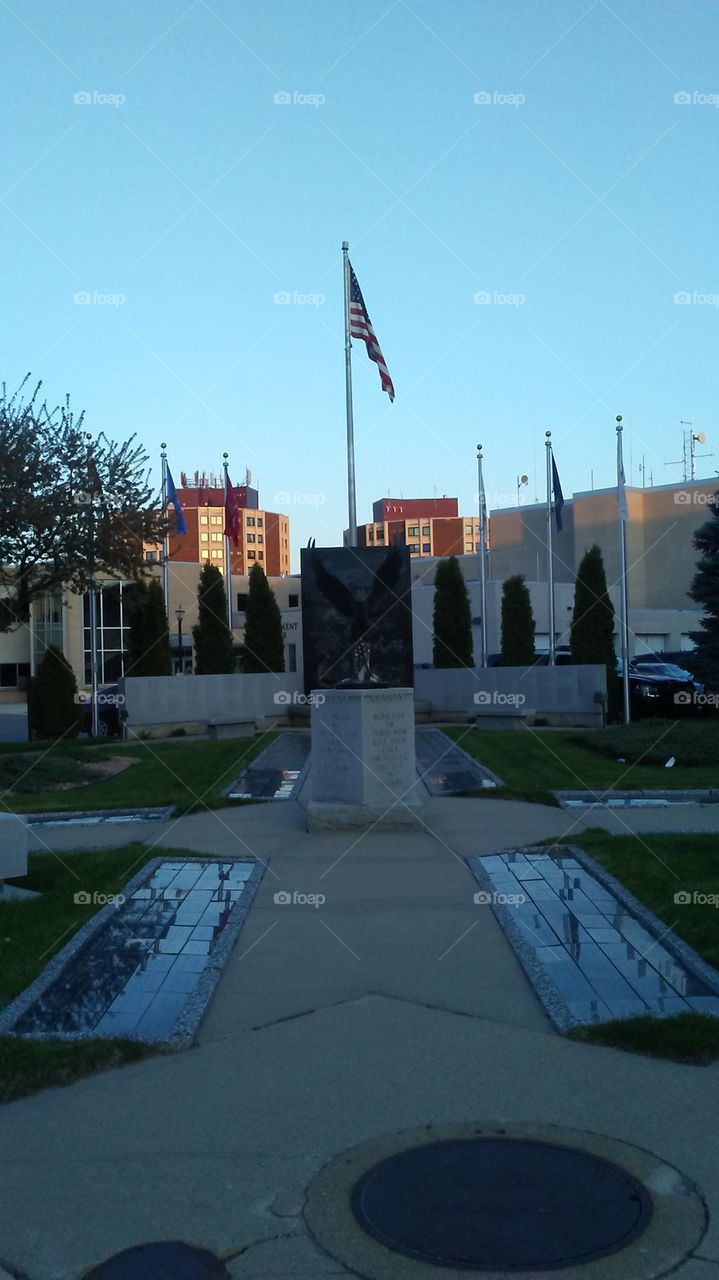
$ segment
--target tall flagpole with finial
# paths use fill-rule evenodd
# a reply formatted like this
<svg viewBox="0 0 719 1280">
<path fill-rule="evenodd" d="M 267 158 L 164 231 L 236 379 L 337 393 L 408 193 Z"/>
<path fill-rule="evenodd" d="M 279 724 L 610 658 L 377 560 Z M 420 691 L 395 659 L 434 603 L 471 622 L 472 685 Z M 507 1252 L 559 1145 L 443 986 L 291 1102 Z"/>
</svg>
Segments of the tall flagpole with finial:
<svg viewBox="0 0 719 1280">
<path fill-rule="evenodd" d="M 225 533 L 225 572 L 227 601 L 228 623 L 229 629 L 232 634 L 232 588 L 231 565 L 231 549 L 230 538 L 227 532 L 227 507 L 229 488 L 230 484 L 228 470 L 228 454 L 226 451 L 223 455 L 224 489 L 225 511 L 224 515 Z"/>
<path fill-rule="evenodd" d="M 629 652 L 628 608 L 626 526 L 628 514 L 626 499 L 622 441 L 622 415 L 616 415 L 617 447 L 617 493 L 619 518 L 620 570 L 620 605 L 621 651 L 623 686 L 623 711 L 625 724 L 630 723 Z"/>
<path fill-rule="evenodd" d="M 351 547 L 357 546 L 355 463 L 352 386 L 351 346 L 350 325 L 350 271 L 348 253 L 349 246 L 346 240 L 342 243 L 344 288 L 345 364 L 347 471 L 348 495 L 348 542 Z"/>
<path fill-rule="evenodd" d="M 548 600 L 549 622 L 549 651 L 548 660 L 550 666 L 554 666 L 556 657 L 555 642 L 555 604 L 552 536 L 552 456 L 551 431 L 545 431 L 547 499 L 547 541 L 548 563 Z"/>
<path fill-rule="evenodd" d="M 477 449 L 478 483 L 480 564 L 480 566 L 481 652 L 481 665 L 484 669 L 487 665 L 487 637 L 486 614 L 486 577 L 485 566 L 486 544 L 486 500 L 484 488 L 482 461 L 482 445 L 478 444 Z"/>
<path fill-rule="evenodd" d="M 165 527 L 163 535 L 162 572 L 162 584 L 165 608 L 169 616 L 169 530 L 167 524 L 168 491 L 167 480 L 167 465 L 166 442 L 161 442 L 162 505 Z"/>
<path fill-rule="evenodd" d="M 92 442 L 92 434 L 86 433 L 87 464 L 88 534 L 89 583 L 90 641 L 91 709 L 91 737 L 99 737 L 98 676 L 97 617 L 96 551 L 95 544 L 95 518 L 94 505 L 96 489 L 95 481 L 91 471 L 93 465 Z"/>
</svg>

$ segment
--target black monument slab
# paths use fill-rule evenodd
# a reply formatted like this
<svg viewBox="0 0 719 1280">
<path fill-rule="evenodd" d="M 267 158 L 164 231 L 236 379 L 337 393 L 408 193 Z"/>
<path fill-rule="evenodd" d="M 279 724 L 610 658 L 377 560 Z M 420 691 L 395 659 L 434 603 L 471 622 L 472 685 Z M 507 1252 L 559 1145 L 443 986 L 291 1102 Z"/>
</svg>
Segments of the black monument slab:
<svg viewBox="0 0 719 1280">
<path fill-rule="evenodd" d="M 303 647 L 305 690 L 341 687 L 413 687 L 413 665 L 410 556 L 406 546 L 399 545 L 386 548 L 304 548 L 301 554 Z"/>
</svg>

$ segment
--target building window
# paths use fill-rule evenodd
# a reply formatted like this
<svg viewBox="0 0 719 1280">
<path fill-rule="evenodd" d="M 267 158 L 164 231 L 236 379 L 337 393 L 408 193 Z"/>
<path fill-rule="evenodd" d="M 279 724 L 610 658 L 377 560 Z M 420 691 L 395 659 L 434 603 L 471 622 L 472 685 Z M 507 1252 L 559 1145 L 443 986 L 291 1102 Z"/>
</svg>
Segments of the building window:
<svg viewBox="0 0 719 1280">
<path fill-rule="evenodd" d="M 471 554 L 474 549 L 474 544 L 471 542 L 465 542 L 465 552 Z"/>
<path fill-rule="evenodd" d="M 213 532 L 211 536 L 213 542 L 218 542 L 222 541 L 222 537 L 223 535 L 219 532 Z"/>
<path fill-rule="evenodd" d="M 635 657 L 651 653 L 660 654 L 666 650 L 669 636 L 665 634 L 655 633 L 636 633 L 635 640 Z"/>
<path fill-rule="evenodd" d="M 384 541 L 384 529 L 378 529 L 376 535 L 377 541 Z"/>
<path fill-rule="evenodd" d="M 220 525 L 222 522 L 222 517 L 213 515 L 211 518 L 212 525 Z"/>
<path fill-rule="evenodd" d="M 248 560 L 254 560 L 256 557 L 256 552 L 251 550 L 247 552 L 247 556 Z"/>
<path fill-rule="evenodd" d="M 237 598 L 237 611 L 241 612 L 245 610 L 246 608 L 248 596 L 247 593 L 238 593 Z"/>
<path fill-rule="evenodd" d="M 263 560 L 264 556 L 264 554 L 262 550 L 261 550 L 257 552 L 257 557 L 259 560 Z"/>
<path fill-rule="evenodd" d="M 290 593 L 288 597 L 288 608 L 295 608 L 299 607 L 299 595 L 296 593 Z"/>
<path fill-rule="evenodd" d="M 423 553 L 430 553 L 431 549 L 431 547 L 430 543 L 424 543 L 422 547 Z"/>
<path fill-rule="evenodd" d="M 209 542 L 209 532 L 202 531 L 200 535 L 201 542 Z"/>
<path fill-rule="evenodd" d="M 246 519 L 246 523 L 247 527 L 255 527 L 255 518 L 247 515 Z"/>
<path fill-rule="evenodd" d="M 129 640 L 129 621 L 134 584 L 114 581 L 103 584 L 97 592 L 97 636 L 98 680 L 101 685 L 116 682 L 121 676 L 132 673 L 125 671 L 125 655 Z M 89 686 L 91 682 L 90 627 L 90 594 L 85 592 L 83 600 L 84 685 Z"/>
<path fill-rule="evenodd" d="M 428 526 L 423 526 L 422 529 L 422 536 L 427 538 L 430 534 L 430 527 Z"/>
<path fill-rule="evenodd" d="M 295 643 L 288 643 L 287 648 L 287 661 L 286 670 L 291 673 L 297 672 L 297 648 Z"/>
<path fill-rule="evenodd" d="M 223 559 L 223 551 L 217 548 L 213 548 L 211 552 L 213 559 Z"/>
<path fill-rule="evenodd" d="M 257 520 L 257 527 L 259 528 L 263 527 L 263 518 L 258 517 Z"/>
<path fill-rule="evenodd" d="M 209 524 L 209 517 L 206 515 L 202 516 L 200 516 L 200 524 L 205 525 Z"/>
<path fill-rule="evenodd" d="M 408 528 L 408 537 L 419 537 L 419 526 L 413 526 Z"/>
<path fill-rule="evenodd" d="M 257 541 L 259 544 L 263 544 L 264 540 L 263 535 L 258 533 L 257 537 Z"/>
<path fill-rule="evenodd" d="M 157 562 L 158 557 L 156 551 L 148 551 L 146 554 L 146 561 L 151 563 L 153 562 Z"/>
<path fill-rule="evenodd" d="M 255 536 L 253 533 L 249 533 L 246 535 L 246 539 L 248 543 L 255 543 Z"/>
<path fill-rule="evenodd" d="M 0 688 L 5 689 L 15 689 L 21 687 L 26 687 L 25 683 L 30 675 L 30 663 L 4 663 L 0 665 Z"/>
<path fill-rule="evenodd" d="M 368 529 L 367 534 L 368 543 L 374 541 L 374 530 L 372 529 Z"/>
</svg>

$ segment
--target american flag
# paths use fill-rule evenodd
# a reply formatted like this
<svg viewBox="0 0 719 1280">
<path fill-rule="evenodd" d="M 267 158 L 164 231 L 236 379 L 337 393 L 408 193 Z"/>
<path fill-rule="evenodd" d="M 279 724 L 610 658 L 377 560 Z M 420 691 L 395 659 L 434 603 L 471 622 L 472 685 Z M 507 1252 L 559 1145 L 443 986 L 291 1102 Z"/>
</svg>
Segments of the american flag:
<svg viewBox="0 0 719 1280">
<path fill-rule="evenodd" d="M 351 337 L 363 340 L 366 346 L 368 357 L 378 365 L 382 388 L 389 396 L 391 403 L 394 399 L 394 387 L 370 319 L 357 278 L 351 265 L 349 263 L 350 283 L 349 316 Z"/>
</svg>

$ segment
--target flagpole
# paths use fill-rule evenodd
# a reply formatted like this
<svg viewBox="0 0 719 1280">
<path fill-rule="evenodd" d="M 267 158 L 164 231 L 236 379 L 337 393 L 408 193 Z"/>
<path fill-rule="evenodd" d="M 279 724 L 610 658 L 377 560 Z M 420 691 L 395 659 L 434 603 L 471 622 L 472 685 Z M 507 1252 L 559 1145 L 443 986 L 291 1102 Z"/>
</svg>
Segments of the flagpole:
<svg viewBox="0 0 719 1280">
<path fill-rule="evenodd" d="M 223 453 L 225 513 L 225 566 L 227 599 L 228 625 L 232 635 L 232 590 L 230 538 L 226 531 L 227 517 L 227 498 L 229 485 L 228 464 L 228 453 Z"/>
<path fill-rule="evenodd" d="M 165 529 L 163 535 L 163 550 L 162 585 L 165 607 L 169 618 L 169 531 L 167 525 L 168 488 L 167 483 L 167 464 L 166 443 L 162 441 L 161 447 L 162 481 L 162 498 L 163 516 L 165 523 Z"/>
<path fill-rule="evenodd" d="M 344 241 L 342 244 L 344 289 L 345 365 L 346 414 L 348 504 L 349 546 L 354 548 L 357 544 L 356 495 L 352 384 L 350 318 L 350 271 L 348 253 L 348 242 Z"/>
<path fill-rule="evenodd" d="M 97 656 L 97 595 L 96 590 L 94 506 L 95 485 L 90 475 L 90 463 L 92 459 L 92 435 L 86 432 L 87 450 L 88 476 L 89 554 L 90 605 L 90 656 L 91 678 L 91 733 L 93 737 L 99 736 L 98 681 Z"/>
<path fill-rule="evenodd" d="M 555 609 L 553 555 L 552 544 L 552 456 L 551 431 L 545 431 L 547 495 L 547 533 L 548 567 L 549 619 L 549 666 L 555 666 Z"/>
<path fill-rule="evenodd" d="M 621 415 L 616 416 L 617 447 L 617 477 L 620 535 L 620 608 L 621 648 L 623 683 L 623 711 L 625 724 L 630 723 L 629 653 L 628 606 L 626 534 L 626 504 L 623 459 Z"/>
<path fill-rule="evenodd" d="M 482 444 L 477 446 L 479 520 L 480 550 L 480 594 L 481 622 L 481 665 L 484 669 L 487 665 L 486 589 L 485 555 L 486 551 L 486 502 L 484 488 L 482 462 Z"/>
</svg>

